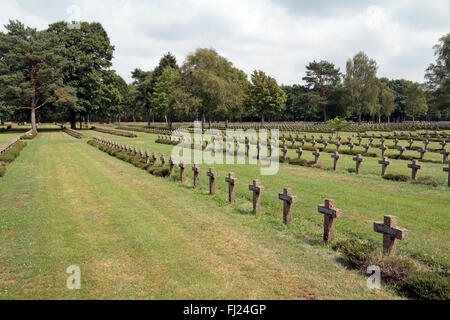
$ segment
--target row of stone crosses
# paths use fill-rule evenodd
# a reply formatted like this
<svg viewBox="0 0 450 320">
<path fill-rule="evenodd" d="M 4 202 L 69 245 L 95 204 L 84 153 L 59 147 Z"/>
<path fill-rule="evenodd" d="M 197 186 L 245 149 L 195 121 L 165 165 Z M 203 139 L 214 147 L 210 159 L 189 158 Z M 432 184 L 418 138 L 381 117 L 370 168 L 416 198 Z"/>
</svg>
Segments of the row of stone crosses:
<svg viewBox="0 0 450 320">
<path fill-rule="evenodd" d="M 368 143 L 362 145 L 362 138 L 359 136 L 359 143 L 355 145 L 352 141 L 353 137 L 347 137 L 349 150 L 353 150 L 355 146 L 363 146 L 365 154 L 366 154 L 373 145 L 374 139 L 370 138 Z M 442 147 L 439 152 L 443 157 L 443 163 L 447 162 L 450 152 L 445 148 L 448 143 L 444 140 L 439 143 Z M 420 156 L 420 160 L 424 160 L 424 155 L 429 151 L 428 146 L 430 142 L 427 140 L 423 141 L 424 146 L 416 150 Z M 383 157 L 385 156 L 385 152 L 389 149 L 385 144 L 385 139 L 381 137 L 379 149 L 380 149 Z M 407 149 L 402 146 L 397 146 L 400 140 L 396 139 L 394 141 L 394 146 L 399 152 L 399 156 L 402 156 Z M 258 149 L 262 148 L 261 142 L 257 143 L 257 139 L 253 137 L 246 143 L 247 149 L 251 143 L 257 146 Z M 183 142 L 189 145 L 193 142 L 195 143 L 196 139 L 180 137 L 180 142 Z M 336 150 L 339 151 L 340 147 L 342 146 L 341 141 L 342 138 L 338 135 L 337 142 L 333 144 L 336 146 Z M 286 138 L 282 137 L 282 149 L 283 153 L 287 153 Z M 246 140 L 238 137 L 236 146 L 239 152 L 241 145 Z M 326 140 L 323 140 L 323 136 L 320 136 L 323 145 L 323 149 L 326 149 L 330 142 Z M 314 147 L 319 143 L 315 141 L 314 135 L 309 142 Z M 408 142 L 408 149 L 412 150 L 412 147 L 415 141 L 411 139 Z M 291 138 L 291 146 L 293 149 L 298 140 Z M 211 144 L 214 150 L 216 150 L 216 140 L 213 140 Z M 299 141 L 303 147 L 308 142 L 304 139 Z M 158 139 L 168 139 L 167 136 L 158 135 Z M 223 148 L 223 141 L 219 139 L 218 144 Z M 272 138 L 267 138 L 267 143 L 271 142 Z M 272 145 L 268 145 L 268 149 L 272 149 Z M 330 140 L 333 138 L 330 135 Z"/>
<path fill-rule="evenodd" d="M 386 215 L 383 222 L 374 222 L 374 231 L 383 234 L 383 252 L 387 254 L 395 253 L 397 239 L 402 240 L 406 239 L 408 235 L 407 229 L 397 227 L 397 218 L 394 216 Z M 324 229 L 323 238 L 325 242 L 333 241 L 334 237 L 335 220 L 343 216 L 342 210 L 336 208 L 334 199 L 326 199 L 324 204 L 318 206 L 318 212 L 324 215 Z M 284 188 L 283 192 L 278 194 L 278 198 L 283 201 L 283 223 L 287 225 L 293 220 L 292 213 L 292 205 L 298 202 L 298 198 L 293 193 L 291 188 Z M 252 184 L 249 185 L 249 189 L 253 194 L 253 213 L 256 214 L 260 213 L 261 207 L 261 196 L 264 192 L 264 188 L 259 179 L 254 179 Z M 230 204 L 235 202 L 235 188 L 239 180 L 232 171 L 225 178 L 225 182 L 228 183 L 228 200 Z M 216 195 L 216 181 L 218 174 L 214 168 L 210 168 L 206 173 L 209 179 L 209 195 Z M 131 148 L 103 138 L 93 137 L 96 141 L 108 146 L 118 148 L 122 148 L 127 151 L 130 150 L 136 156 L 138 152 L 136 148 Z M 200 168 L 198 164 L 194 164 L 192 168 L 193 174 L 193 188 L 199 187 L 199 180 Z M 185 171 L 186 167 L 185 163 L 181 161 L 178 165 L 180 169 L 180 182 L 185 184 L 186 180 Z M 171 157 L 169 161 L 171 176 L 175 171 L 175 163 Z M 157 158 L 157 153 L 152 153 L 152 164 L 156 166 Z M 161 155 L 160 159 L 163 167 L 167 164 L 165 155 Z M 147 159 L 147 163 L 150 163 L 149 153 L 146 151 Z M 143 156 L 142 148 L 139 155 Z"/>
<path fill-rule="evenodd" d="M 382 152 L 382 159 L 377 162 L 381 165 L 381 176 L 386 175 L 388 166 L 393 163 L 384 155 L 387 148 L 384 144 L 380 148 Z M 409 164 L 406 166 L 411 169 L 411 176 L 412 180 L 417 180 L 419 170 L 421 170 L 422 166 L 416 158 Z M 362 163 L 365 159 L 358 153 L 353 159 L 356 167 L 355 170 L 356 174 L 360 173 Z M 339 152 L 335 151 L 331 156 L 333 159 L 333 170 L 338 171 L 338 162 L 340 158 Z M 317 165 L 319 163 L 319 159 L 321 155 L 319 149 L 317 149 L 311 153 L 314 157 L 313 165 Z M 259 142 L 256 146 L 256 159 L 260 160 L 260 151 L 263 147 Z M 443 163 L 448 161 L 449 152 L 445 149 L 440 154 L 443 154 Z M 284 145 L 281 150 L 283 155 L 283 160 L 287 159 L 288 148 Z M 448 167 L 443 167 L 443 172 L 448 172 L 448 185 L 450 188 L 450 163 Z M 245 155 L 249 156 L 250 144 L 252 144 L 252 139 L 246 143 Z M 304 153 L 303 149 L 299 147 L 296 151 L 299 160 Z M 268 145 L 269 156 L 271 156 L 273 151 L 273 145 Z M 238 141 L 237 146 L 237 152 L 240 153 L 240 144 Z M 220 149 L 223 147 L 223 141 L 219 139 Z M 232 150 L 230 141 L 228 142 L 227 149 Z M 400 147 L 400 155 L 405 151 L 403 147 Z M 421 153 L 421 159 L 423 159 L 424 150 L 420 149 Z M 215 140 L 211 143 L 213 144 L 213 149 L 216 150 L 215 145 Z M 190 146 L 190 137 L 187 140 Z M 163 136 L 159 136 L 159 139 L 163 139 Z M 326 147 L 325 142 L 324 145 Z"/>
</svg>

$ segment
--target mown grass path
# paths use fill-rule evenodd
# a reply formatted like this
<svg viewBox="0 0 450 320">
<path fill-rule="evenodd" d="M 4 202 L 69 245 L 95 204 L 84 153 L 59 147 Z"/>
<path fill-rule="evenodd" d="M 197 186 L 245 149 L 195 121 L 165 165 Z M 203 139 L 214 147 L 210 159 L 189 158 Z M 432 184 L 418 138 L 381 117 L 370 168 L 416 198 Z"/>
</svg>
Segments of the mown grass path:
<svg viewBox="0 0 450 320">
<path fill-rule="evenodd" d="M 385 290 L 371 291 L 366 288 L 366 279 L 336 262 L 334 257 L 307 245 L 298 246 L 298 242 L 275 231 L 244 223 L 214 201 L 197 195 L 187 187 L 183 188 L 167 179 L 158 178 L 107 155 L 90 146 L 63 133 L 55 131 L 42 133 L 25 148 L 19 158 L 9 166 L 7 173 L 0 183 L 0 299 L 22 298 L 43 299 L 127 298 L 164 299 L 306 299 L 343 298 L 390 299 L 395 296 Z M 77 265 L 81 268 L 82 290 L 67 290 L 65 269 L 71 265 Z"/>
</svg>

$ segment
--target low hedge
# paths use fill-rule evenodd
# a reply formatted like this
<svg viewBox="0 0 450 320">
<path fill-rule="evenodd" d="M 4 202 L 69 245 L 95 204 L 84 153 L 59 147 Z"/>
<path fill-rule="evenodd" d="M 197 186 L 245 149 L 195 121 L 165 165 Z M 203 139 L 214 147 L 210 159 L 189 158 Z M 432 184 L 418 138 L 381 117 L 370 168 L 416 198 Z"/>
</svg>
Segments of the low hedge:
<svg viewBox="0 0 450 320">
<path fill-rule="evenodd" d="M 138 155 L 135 155 L 120 149 L 115 148 L 103 145 L 94 140 L 89 140 L 87 143 L 92 146 L 96 147 L 100 150 L 123 161 L 127 162 L 141 169 L 145 170 L 151 174 L 160 177 L 166 177 L 170 175 L 170 170 L 168 167 L 154 166 L 146 163 L 146 159 L 143 158 Z"/>
<path fill-rule="evenodd" d="M 6 165 L 12 162 L 19 156 L 22 149 L 26 146 L 26 142 L 20 141 L 19 140 L 16 144 L 1 154 L 0 155 L 0 177 L 4 176 L 6 172 Z"/>
<path fill-rule="evenodd" d="M 408 256 L 402 255 L 382 255 L 379 251 L 381 250 L 375 243 L 361 240 L 354 238 L 337 241 L 332 246 L 333 250 L 340 252 L 344 263 L 349 267 L 357 270 L 362 274 L 366 275 L 367 266 L 374 265 L 379 266 L 381 273 L 381 280 L 387 285 L 393 288 L 400 294 L 417 299 L 446 300 L 450 300 L 450 281 L 448 272 L 438 272 L 431 270 L 422 270 L 420 264 Z"/>
<path fill-rule="evenodd" d="M 92 127 L 92 131 L 93 130 L 100 132 L 106 133 L 114 135 L 128 137 L 133 137 L 131 138 L 137 137 L 137 135 L 131 132 L 122 130 L 113 129 L 109 128 L 97 127 Z"/>
<path fill-rule="evenodd" d="M 82 133 L 72 129 L 67 128 L 63 128 L 63 131 L 69 135 L 75 138 L 79 139 L 83 138 L 83 134 Z"/>
</svg>

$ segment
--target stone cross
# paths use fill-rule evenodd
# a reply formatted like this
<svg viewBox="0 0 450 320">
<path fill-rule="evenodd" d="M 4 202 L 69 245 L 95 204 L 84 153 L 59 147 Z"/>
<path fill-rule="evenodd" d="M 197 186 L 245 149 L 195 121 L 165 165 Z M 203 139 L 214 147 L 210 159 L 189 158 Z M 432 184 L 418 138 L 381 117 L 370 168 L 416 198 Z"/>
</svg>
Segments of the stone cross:
<svg viewBox="0 0 450 320">
<path fill-rule="evenodd" d="M 394 145 L 396 148 L 397 146 L 399 142 L 400 141 L 396 138 L 394 141 L 393 139 Z"/>
<path fill-rule="evenodd" d="M 424 146 L 424 149 L 427 151 L 429 143 L 429 141 L 427 140 L 423 142 Z"/>
<path fill-rule="evenodd" d="M 160 160 L 163 168 L 165 165 L 166 161 L 166 157 L 163 153 L 160 158 Z"/>
<path fill-rule="evenodd" d="M 383 159 L 378 161 L 379 164 L 382 165 L 382 171 L 381 176 L 384 176 L 386 174 L 387 168 L 388 166 L 392 164 L 392 162 L 388 160 L 388 157 L 383 157 Z"/>
<path fill-rule="evenodd" d="M 145 153 L 146 160 L 146 164 L 149 164 L 150 160 L 150 154 L 148 150 L 146 150 Z"/>
<path fill-rule="evenodd" d="M 170 157 L 169 162 L 170 174 L 171 176 L 174 172 L 175 168 L 175 163 L 173 159 L 173 157 Z"/>
<path fill-rule="evenodd" d="M 449 151 L 446 150 L 448 149 L 444 149 L 439 153 L 443 155 L 443 163 L 445 163 L 448 159 L 448 157 L 450 153 Z"/>
<path fill-rule="evenodd" d="M 292 141 L 292 147 L 294 147 L 294 146 L 296 142 L 296 141 L 294 138 Z"/>
<path fill-rule="evenodd" d="M 153 160 L 152 165 L 155 166 L 157 162 L 157 155 L 154 151 L 152 154 L 152 162 Z"/>
<path fill-rule="evenodd" d="M 283 146 L 282 150 L 283 156 L 283 160 L 286 160 L 287 156 L 287 151 L 289 150 L 285 147 L 287 146 Z"/>
<path fill-rule="evenodd" d="M 239 179 L 235 178 L 235 174 L 232 172 L 231 171 L 225 179 L 229 186 L 229 203 L 233 203 L 235 199 L 235 186 L 238 182 L 238 180 Z"/>
<path fill-rule="evenodd" d="M 328 142 L 327 141 L 323 141 L 324 150 L 327 148 L 328 144 Z"/>
<path fill-rule="evenodd" d="M 351 151 L 352 149 L 353 151 L 354 145 L 351 141 L 348 145 Z"/>
<path fill-rule="evenodd" d="M 408 142 L 410 151 L 412 148 L 412 146 L 414 142 L 415 141 L 411 139 L 410 138 Z"/>
<path fill-rule="evenodd" d="M 298 155 L 298 159 L 301 159 L 301 157 L 303 153 L 303 152 L 302 148 L 299 147 L 296 152 Z"/>
<path fill-rule="evenodd" d="M 215 193 L 215 179 L 219 176 L 214 168 L 209 168 L 208 172 L 206 174 L 209 178 L 209 193 L 210 195 L 214 195 Z"/>
<path fill-rule="evenodd" d="M 386 139 L 382 138 L 380 140 L 381 145 L 384 145 L 385 140 Z"/>
<path fill-rule="evenodd" d="M 339 151 L 339 149 L 341 145 L 341 144 L 342 143 L 339 142 L 335 143 L 337 151 Z"/>
<path fill-rule="evenodd" d="M 283 193 L 279 193 L 279 199 L 283 201 L 283 223 L 285 224 L 289 224 L 292 220 L 292 204 L 296 203 L 298 202 L 298 198 L 294 195 L 293 196 L 291 188 L 284 188 Z"/>
<path fill-rule="evenodd" d="M 369 146 L 372 146 L 374 140 L 375 139 L 371 138 L 369 140 Z"/>
<path fill-rule="evenodd" d="M 144 156 L 144 153 L 142 148 L 140 148 L 139 153 L 141 158 L 145 157 Z"/>
<path fill-rule="evenodd" d="M 365 149 L 365 153 L 367 153 L 370 148 L 370 145 L 368 144 L 366 144 L 362 147 Z"/>
<path fill-rule="evenodd" d="M 400 152 L 400 156 L 404 155 L 403 154 L 406 150 L 407 149 L 402 146 L 401 146 L 396 149 Z"/>
<path fill-rule="evenodd" d="M 303 138 L 301 141 L 302 147 L 303 147 L 306 142 Z"/>
<path fill-rule="evenodd" d="M 196 162 L 192 168 L 193 174 L 193 187 L 196 188 L 199 184 L 199 178 L 200 168 L 198 164 Z"/>
<path fill-rule="evenodd" d="M 445 140 L 444 140 L 439 144 L 443 147 L 441 148 L 444 149 L 445 148 L 447 144 Z"/>
<path fill-rule="evenodd" d="M 185 165 L 183 161 L 182 160 L 179 164 L 180 170 L 180 182 L 183 183 L 184 183 L 186 178 L 185 175 Z"/>
<path fill-rule="evenodd" d="M 256 179 L 254 179 L 252 185 L 249 185 L 249 190 L 252 191 L 253 191 L 253 212 L 256 214 L 260 212 L 260 197 L 261 195 L 264 191 L 264 187 L 260 185 L 260 180 Z"/>
<path fill-rule="evenodd" d="M 396 240 L 403 240 L 407 239 L 408 235 L 408 230 L 403 228 L 397 228 L 397 216 L 385 215 L 384 218 L 384 222 L 374 222 L 374 231 L 383 234 L 383 254 L 394 254 L 396 249 Z"/>
<path fill-rule="evenodd" d="M 317 149 L 311 154 L 315 157 L 314 164 L 317 165 L 319 161 L 320 153 L 318 149 Z"/>
<path fill-rule="evenodd" d="M 352 137 L 348 136 L 350 137 L 347 137 L 348 142 L 351 143 L 352 139 Z"/>
<path fill-rule="evenodd" d="M 359 174 L 360 172 L 360 168 L 361 164 L 364 160 L 359 153 L 357 156 L 353 158 L 353 161 L 357 162 L 356 163 L 356 174 Z"/>
<path fill-rule="evenodd" d="M 325 242 L 332 241 L 334 238 L 334 227 L 335 223 L 334 218 L 342 218 L 342 210 L 335 207 L 335 201 L 332 199 L 326 199 L 324 204 L 318 206 L 318 212 L 324 215 L 324 233 L 323 238 Z"/>
<path fill-rule="evenodd" d="M 424 154 L 428 151 L 427 150 L 423 148 L 419 148 L 421 149 L 417 150 L 420 154 L 420 159 L 423 159 L 424 158 Z"/>
<path fill-rule="evenodd" d="M 382 152 L 382 157 L 386 156 L 385 155 L 385 151 L 386 153 L 387 148 L 383 143 L 380 147 L 380 149 Z"/>
<path fill-rule="evenodd" d="M 358 146 L 361 146 L 362 140 L 363 140 L 361 136 L 358 136 Z"/>
<path fill-rule="evenodd" d="M 412 169 L 412 179 L 415 180 L 417 179 L 418 170 L 422 169 L 422 168 L 421 164 L 420 166 L 418 160 L 413 160 L 412 163 L 407 165 L 408 167 Z"/>
<path fill-rule="evenodd" d="M 443 169 L 443 172 L 448 172 L 448 187 L 450 187 L 450 163 L 448 167 L 444 167 Z"/>
<path fill-rule="evenodd" d="M 333 169 L 335 172 L 338 168 L 338 161 L 340 157 L 339 153 L 336 150 L 333 155 L 330 156 L 334 159 Z"/>
<path fill-rule="evenodd" d="M 314 139 L 311 141 L 310 142 L 313 147 L 316 145 L 316 141 Z"/>
</svg>

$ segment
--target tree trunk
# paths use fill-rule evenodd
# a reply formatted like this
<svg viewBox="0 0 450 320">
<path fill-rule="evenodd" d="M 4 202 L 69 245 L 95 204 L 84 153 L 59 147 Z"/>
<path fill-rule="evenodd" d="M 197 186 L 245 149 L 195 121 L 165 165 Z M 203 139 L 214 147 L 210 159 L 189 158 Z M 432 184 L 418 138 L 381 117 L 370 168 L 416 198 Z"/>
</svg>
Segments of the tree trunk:
<svg viewBox="0 0 450 320">
<path fill-rule="evenodd" d="M 323 112 L 324 122 L 326 122 L 328 120 L 327 115 L 326 105 L 324 105 L 323 108 Z"/>
<path fill-rule="evenodd" d="M 261 117 L 261 128 L 264 124 L 264 115 L 262 112 Z"/>
<path fill-rule="evenodd" d="M 76 129 L 76 112 L 72 110 L 70 112 L 70 119 L 71 129 Z"/>
<path fill-rule="evenodd" d="M 172 130 L 172 121 L 169 119 L 167 119 L 169 130 Z"/>
<path fill-rule="evenodd" d="M 37 133 L 36 116 L 36 113 L 35 106 L 34 104 L 31 108 L 31 119 L 32 131 L 35 133 Z"/>
<path fill-rule="evenodd" d="M 361 123 L 362 119 L 362 115 L 360 113 L 358 116 L 359 121 L 358 119 L 359 123 Z"/>
<path fill-rule="evenodd" d="M 151 126 L 151 119 L 150 110 L 148 110 L 147 117 L 147 126 Z"/>
</svg>

